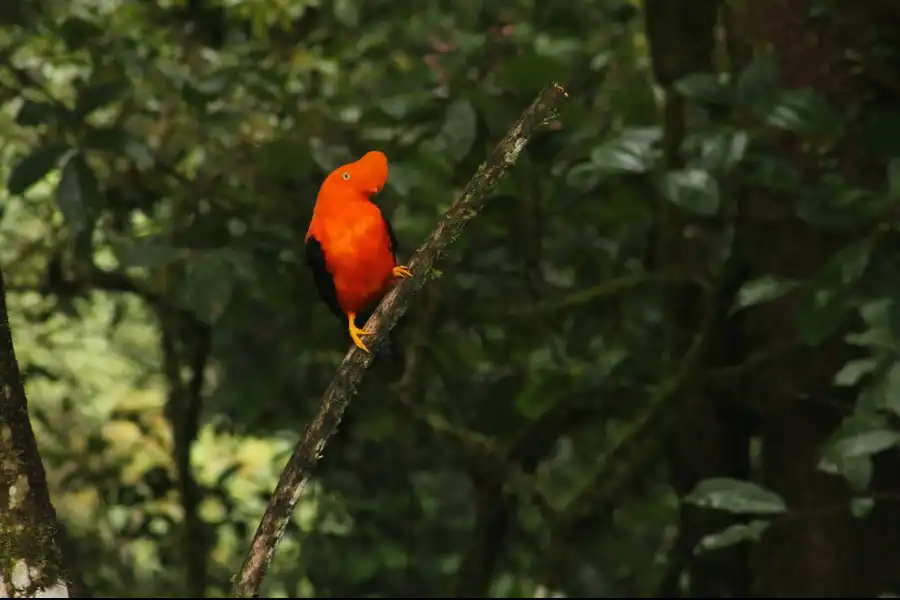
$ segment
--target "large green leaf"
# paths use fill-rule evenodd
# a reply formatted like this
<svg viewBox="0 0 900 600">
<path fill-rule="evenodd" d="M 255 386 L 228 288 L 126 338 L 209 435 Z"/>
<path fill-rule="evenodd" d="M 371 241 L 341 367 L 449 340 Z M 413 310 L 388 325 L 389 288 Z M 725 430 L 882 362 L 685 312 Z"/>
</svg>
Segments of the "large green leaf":
<svg viewBox="0 0 900 600">
<path fill-rule="evenodd" d="M 7 189 L 11 195 L 17 195 L 25 193 L 35 184 L 45 177 L 58 166 L 59 159 L 67 152 L 67 147 L 60 143 L 49 143 L 38 147 L 19 161 L 13 168 L 7 184 Z"/>
<path fill-rule="evenodd" d="M 728 478 L 710 478 L 702 481 L 684 498 L 684 502 L 702 507 L 720 510 L 738 514 L 780 514 L 787 511 L 787 506 L 784 500 L 779 495 L 752 482 Z"/>
<path fill-rule="evenodd" d="M 802 90 L 792 90 L 779 93 L 774 104 L 766 116 L 766 122 L 773 127 L 790 131 L 805 136 L 815 136 L 838 137 L 844 128 L 840 115 L 830 105 L 826 100 L 811 90 Z"/>
<path fill-rule="evenodd" d="M 750 140 L 749 135 L 746 131 L 723 127 L 716 128 L 689 137 L 685 145 L 687 151 L 692 156 L 688 163 L 688 167 L 704 169 L 714 173 L 720 174 L 728 172 L 743 160 Z"/>
<path fill-rule="evenodd" d="M 882 415 L 857 411 L 854 415 L 844 420 L 841 426 L 826 442 L 818 468 L 827 473 L 843 476 L 853 489 L 860 491 L 866 490 L 870 483 L 873 470 L 872 461 L 873 456 L 896 446 L 900 441 L 900 432 L 890 426 L 886 418 Z"/>
</svg>

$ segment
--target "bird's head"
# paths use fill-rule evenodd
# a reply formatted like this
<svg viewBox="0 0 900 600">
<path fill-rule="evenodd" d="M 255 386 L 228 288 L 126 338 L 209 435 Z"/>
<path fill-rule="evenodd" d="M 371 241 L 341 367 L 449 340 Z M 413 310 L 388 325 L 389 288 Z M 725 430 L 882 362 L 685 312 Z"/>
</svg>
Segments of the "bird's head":
<svg viewBox="0 0 900 600">
<path fill-rule="evenodd" d="M 340 166 L 328 176 L 325 183 L 330 186 L 362 194 L 367 197 L 381 191 L 386 183 L 388 175 L 388 162 L 385 154 L 379 151 L 370 151 L 357 161 Z"/>
</svg>

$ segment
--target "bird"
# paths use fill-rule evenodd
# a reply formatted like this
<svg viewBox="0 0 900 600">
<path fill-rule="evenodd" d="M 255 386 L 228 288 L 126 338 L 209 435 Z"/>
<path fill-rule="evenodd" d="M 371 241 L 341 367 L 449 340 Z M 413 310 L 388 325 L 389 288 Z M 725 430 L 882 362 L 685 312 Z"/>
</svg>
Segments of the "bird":
<svg viewBox="0 0 900 600">
<path fill-rule="evenodd" d="M 386 183 L 389 169 L 386 155 L 379 151 L 369 151 L 356 161 L 340 166 L 327 175 L 318 192 L 305 241 L 305 262 L 312 273 L 319 296 L 333 313 L 346 327 L 353 344 L 365 352 L 371 353 L 361 337 L 373 334 L 356 323 L 359 316 L 383 297 L 393 283 L 399 278 L 411 278 L 413 274 L 409 267 L 397 264 L 398 241 L 391 225 L 380 209 L 372 200 L 372 196 L 382 191 Z"/>
</svg>

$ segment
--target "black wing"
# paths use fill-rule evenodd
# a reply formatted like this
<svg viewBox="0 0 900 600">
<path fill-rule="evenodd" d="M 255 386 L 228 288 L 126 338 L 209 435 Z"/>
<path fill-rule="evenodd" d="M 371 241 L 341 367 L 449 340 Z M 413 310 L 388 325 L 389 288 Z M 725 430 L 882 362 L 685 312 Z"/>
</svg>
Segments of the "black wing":
<svg viewBox="0 0 900 600">
<path fill-rule="evenodd" d="M 395 263 L 397 262 L 398 241 L 390 223 L 386 216 L 385 217 L 382 211 L 382 218 L 384 222 L 386 227 L 390 242 L 390 250 L 393 256 Z"/>
<path fill-rule="evenodd" d="M 332 276 L 328 270 L 325 260 L 325 255 L 320 243 L 314 236 L 310 235 L 307 239 L 305 245 L 305 261 L 312 272 L 319 295 L 333 314 L 343 322 L 347 320 L 338 303 L 337 296 Z"/>
</svg>

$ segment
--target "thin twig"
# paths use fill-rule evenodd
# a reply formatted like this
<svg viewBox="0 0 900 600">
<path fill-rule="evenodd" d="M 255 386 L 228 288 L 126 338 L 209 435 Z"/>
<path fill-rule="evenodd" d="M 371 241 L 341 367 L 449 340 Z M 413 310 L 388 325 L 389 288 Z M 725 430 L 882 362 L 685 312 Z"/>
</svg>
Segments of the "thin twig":
<svg viewBox="0 0 900 600">
<path fill-rule="evenodd" d="M 416 277 L 401 282 L 386 296 L 366 325 L 366 329 L 376 332 L 368 338 L 376 348 L 405 312 L 413 296 L 426 282 L 434 265 L 460 233 L 463 227 L 477 215 L 488 199 L 489 194 L 517 159 L 531 137 L 555 116 L 555 107 L 567 93 L 558 84 L 551 84 L 544 88 L 493 151 L 437 225 L 434 231 L 413 257 L 409 266 Z M 257 597 L 268 567 L 280 542 L 295 507 L 316 464 L 348 405 L 372 357 L 353 347 L 342 362 L 322 399 L 319 412 L 307 428 L 303 437 L 294 450 L 285 467 L 253 539 L 247 556 L 240 571 L 234 580 L 231 597 Z"/>
</svg>

